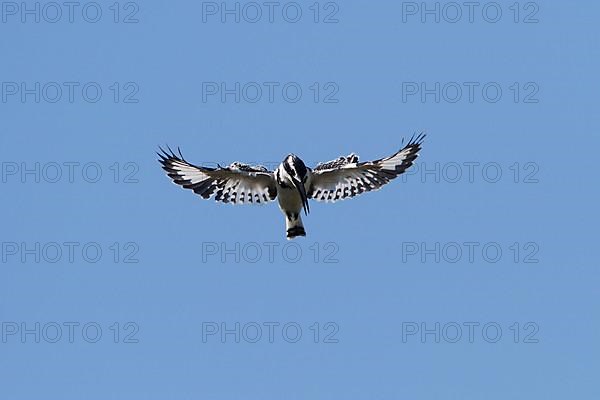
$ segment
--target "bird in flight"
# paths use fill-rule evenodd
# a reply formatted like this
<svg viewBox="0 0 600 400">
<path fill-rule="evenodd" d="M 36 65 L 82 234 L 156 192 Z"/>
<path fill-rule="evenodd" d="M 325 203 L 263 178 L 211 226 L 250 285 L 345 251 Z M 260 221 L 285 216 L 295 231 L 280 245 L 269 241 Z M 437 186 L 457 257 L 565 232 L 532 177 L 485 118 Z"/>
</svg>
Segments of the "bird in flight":
<svg viewBox="0 0 600 400">
<path fill-rule="evenodd" d="M 307 167 L 301 159 L 293 154 L 289 154 L 273 172 L 262 166 L 254 166 L 235 162 L 226 167 L 209 168 L 194 165 L 185 160 L 179 148 L 177 154 L 167 146 L 168 151 L 161 149 L 159 162 L 175 184 L 192 190 L 206 200 L 213 197 L 217 202 L 238 204 L 261 204 L 278 199 L 279 206 L 286 219 L 286 235 L 288 239 L 306 235 L 301 216 L 301 210 L 308 216 L 309 210 L 309 199 L 327 202 L 333 202 L 356 196 L 361 193 L 377 190 L 409 168 L 418 156 L 425 134 L 421 133 L 417 137 L 413 136 L 403 148 L 390 156 L 373 161 L 359 162 L 358 156 L 353 154 L 320 164 L 312 169 Z"/>
</svg>

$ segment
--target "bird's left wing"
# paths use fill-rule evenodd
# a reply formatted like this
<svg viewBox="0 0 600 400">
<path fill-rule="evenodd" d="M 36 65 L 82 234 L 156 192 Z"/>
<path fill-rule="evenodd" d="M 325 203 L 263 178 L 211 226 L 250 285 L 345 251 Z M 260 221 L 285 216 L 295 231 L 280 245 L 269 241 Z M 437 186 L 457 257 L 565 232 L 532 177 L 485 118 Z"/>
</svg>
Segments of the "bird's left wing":
<svg viewBox="0 0 600 400">
<path fill-rule="evenodd" d="M 308 197 L 320 201 L 333 202 L 355 196 L 362 193 L 379 189 L 385 184 L 404 172 L 416 159 L 425 135 L 421 134 L 413 138 L 400 150 L 391 156 L 378 160 L 366 162 L 358 162 L 358 156 L 353 154 L 316 166 L 313 171 L 313 175 Z"/>
<path fill-rule="evenodd" d="M 185 160 L 180 151 L 176 155 L 169 147 L 169 153 L 161 148 L 162 154 L 158 153 L 162 167 L 173 181 L 184 188 L 193 190 L 197 194 L 207 199 L 214 195 L 215 200 L 227 203 L 239 204 L 250 203 L 264 203 L 276 199 L 277 191 L 272 172 L 261 166 L 252 166 L 235 162 L 227 167 L 210 168 L 193 165 Z"/>
</svg>

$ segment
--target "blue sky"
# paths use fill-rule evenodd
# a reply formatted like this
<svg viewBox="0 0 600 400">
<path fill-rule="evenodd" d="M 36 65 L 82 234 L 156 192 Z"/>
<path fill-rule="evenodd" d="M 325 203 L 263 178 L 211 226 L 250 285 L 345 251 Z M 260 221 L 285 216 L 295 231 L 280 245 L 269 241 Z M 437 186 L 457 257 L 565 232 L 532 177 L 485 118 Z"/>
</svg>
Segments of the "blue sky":
<svg viewBox="0 0 600 400">
<path fill-rule="evenodd" d="M 101 2 L 56 7 L 55 3 L 3 2 L 0 26 L 1 130 L 0 143 L 2 224 L 0 278 L 0 374 L 5 398 L 212 398 L 378 398 L 596 398 L 599 351 L 597 239 L 597 104 L 599 55 L 596 2 L 576 6 L 557 1 L 480 3 L 473 9 L 451 3 L 419 2 L 365 2 L 276 3 L 272 10 L 260 3 L 226 3 L 228 14 L 219 2 Z M 335 204 L 311 203 L 311 214 L 304 218 L 307 238 L 286 242 L 284 220 L 275 203 L 262 207 L 221 205 L 174 186 L 160 168 L 154 153 L 158 145 L 180 146 L 188 161 L 210 165 L 244 161 L 274 166 L 292 151 L 311 165 L 356 151 L 364 161 L 388 155 L 400 148 L 402 139 L 424 130 L 428 133 L 420 157 L 409 173 L 376 192 Z"/>
</svg>

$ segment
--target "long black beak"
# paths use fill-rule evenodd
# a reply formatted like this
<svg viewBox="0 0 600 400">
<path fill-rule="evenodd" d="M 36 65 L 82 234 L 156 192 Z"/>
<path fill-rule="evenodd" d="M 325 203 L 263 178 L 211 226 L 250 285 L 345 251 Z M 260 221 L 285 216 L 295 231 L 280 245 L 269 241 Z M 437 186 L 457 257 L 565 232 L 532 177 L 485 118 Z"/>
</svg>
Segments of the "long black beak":
<svg viewBox="0 0 600 400">
<path fill-rule="evenodd" d="M 306 216 L 310 212 L 309 205 L 304 185 L 302 182 L 294 180 L 294 184 L 298 191 L 302 200 L 303 208 Z"/>
</svg>

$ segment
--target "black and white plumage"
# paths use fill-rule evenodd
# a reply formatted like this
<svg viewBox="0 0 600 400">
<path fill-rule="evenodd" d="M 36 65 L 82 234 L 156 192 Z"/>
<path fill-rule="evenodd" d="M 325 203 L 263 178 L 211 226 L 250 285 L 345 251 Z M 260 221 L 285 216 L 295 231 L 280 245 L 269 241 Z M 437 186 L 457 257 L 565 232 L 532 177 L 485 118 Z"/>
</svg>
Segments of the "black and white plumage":
<svg viewBox="0 0 600 400">
<path fill-rule="evenodd" d="M 377 190 L 409 168 L 417 157 L 425 135 L 421 134 L 411 139 L 402 149 L 390 156 L 373 161 L 359 162 L 358 155 L 352 154 L 324 163 L 318 164 L 314 169 L 308 168 L 300 158 L 292 154 L 288 155 L 274 172 L 262 166 L 253 166 L 235 162 L 226 167 L 219 166 L 215 168 L 196 166 L 186 161 L 179 150 L 177 154 L 169 148 L 158 153 L 162 167 L 176 184 L 191 190 L 206 199 L 213 197 L 216 201 L 235 204 L 261 204 L 278 199 L 279 206 L 286 217 L 286 231 L 288 240 L 298 236 L 306 236 L 300 213 L 304 209 L 305 215 L 309 213 L 309 199 L 330 202 L 346 199 L 368 191 Z"/>
</svg>

